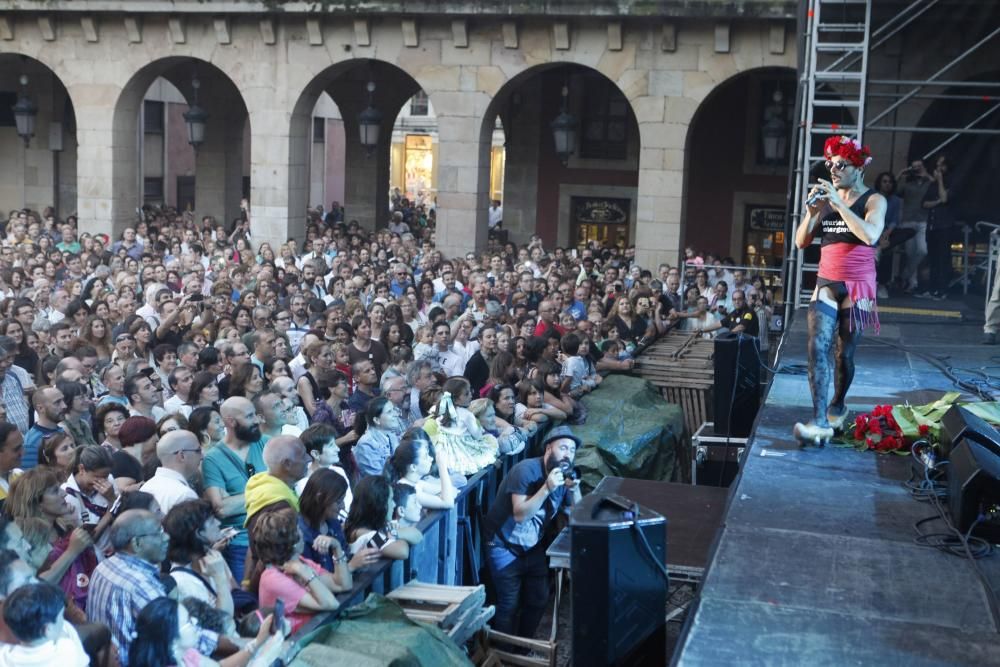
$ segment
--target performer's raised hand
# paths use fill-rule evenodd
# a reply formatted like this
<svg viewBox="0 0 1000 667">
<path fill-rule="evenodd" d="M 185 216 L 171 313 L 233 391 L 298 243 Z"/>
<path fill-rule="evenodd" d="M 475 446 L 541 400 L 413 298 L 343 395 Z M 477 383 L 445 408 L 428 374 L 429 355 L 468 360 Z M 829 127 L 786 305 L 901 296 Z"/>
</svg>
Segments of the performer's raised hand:
<svg viewBox="0 0 1000 667">
<path fill-rule="evenodd" d="M 820 188 L 822 194 L 820 195 L 830 206 L 835 208 L 839 206 L 845 205 L 837 190 L 831 182 L 824 179 L 818 179 L 817 187 Z"/>
</svg>

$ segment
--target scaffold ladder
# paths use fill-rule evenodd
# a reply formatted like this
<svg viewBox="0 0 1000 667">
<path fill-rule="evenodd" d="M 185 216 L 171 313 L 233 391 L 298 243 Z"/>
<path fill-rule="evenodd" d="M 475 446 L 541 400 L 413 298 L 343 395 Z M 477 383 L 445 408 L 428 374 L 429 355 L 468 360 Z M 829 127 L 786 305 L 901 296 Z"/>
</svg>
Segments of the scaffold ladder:
<svg viewBox="0 0 1000 667">
<path fill-rule="evenodd" d="M 862 139 L 865 111 L 869 48 L 871 35 L 871 0 L 808 0 L 805 21 L 803 68 L 800 77 L 799 123 L 795 145 L 796 149 L 793 178 L 790 230 L 792 237 L 804 211 L 804 199 L 824 160 L 822 149 L 825 139 L 832 134 L 842 134 Z M 818 252 L 814 259 L 808 251 L 795 248 L 793 237 L 787 246 L 795 257 L 794 284 L 794 304 L 797 309 L 808 304 L 813 287 L 813 280 L 803 278 L 817 274 L 818 268 Z"/>
</svg>

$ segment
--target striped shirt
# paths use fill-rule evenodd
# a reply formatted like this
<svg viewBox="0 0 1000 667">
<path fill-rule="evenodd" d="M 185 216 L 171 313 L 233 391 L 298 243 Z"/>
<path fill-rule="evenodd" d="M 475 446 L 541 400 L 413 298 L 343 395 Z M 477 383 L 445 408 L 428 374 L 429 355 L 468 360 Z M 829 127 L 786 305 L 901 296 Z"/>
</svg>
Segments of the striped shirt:
<svg viewBox="0 0 1000 667">
<path fill-rule="evenodd" d="M 137 617 L 143 608 L 152 600 L 165 595 L 165 590 L 159 578 L 159 567 L 131 554 L 118 553 L 99 564 L 92 577 L 87 607 L 88 621 L 105 625 L 111 630 L 112 640 L 118 649 L 121 667 L 128 667 L 128 650 L 132 641 Z M 210 655 L 218 643 L 218 634 L 202 629 L 197 648 L 204 655 Z"/>
</svg>

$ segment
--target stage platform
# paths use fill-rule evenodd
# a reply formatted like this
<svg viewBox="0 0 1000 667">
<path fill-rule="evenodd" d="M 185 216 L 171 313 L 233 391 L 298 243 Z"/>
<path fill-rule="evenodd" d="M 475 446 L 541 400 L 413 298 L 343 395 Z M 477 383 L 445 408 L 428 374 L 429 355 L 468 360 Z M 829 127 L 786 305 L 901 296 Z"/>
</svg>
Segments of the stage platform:
<svg viewBox="0 0 1000 667">
<path fill-rule="evenodd" d="M 806 325 L 801 312 L 782 347 L 780 362 L 793 370 L 777 374 L 761 412 L 741 474 L 731 488 L 727 510 L 695 608 L 691 611 L 673 660 L 680 665 L 1000 665 L 1000 641 L 981 582 L 966 560 L 915 544 L 913 522 L 937 513 L 933 506 L 915 501 L 900 483 L 909 476 L 909 458 L 835 447 L 801 449 L 790 435 L 793 422 L 806 419 L 812 410 L 806 378 Z M 848 401 L 853 415 L 877 404 L 928 403 L 957 388 L 939 369 L 915 353 L 943 356 L 951 366 L 980 369 L 1000 375 L 1000 348 L 980 345 L 982 314 L 973 309 L 964 320 L 886 313 L 880 337 L 865 337 L 858 350 L 856 379 Z M 978 562 L 995 588 L 1000 587 L 1000 552 Z"/>
</svg>

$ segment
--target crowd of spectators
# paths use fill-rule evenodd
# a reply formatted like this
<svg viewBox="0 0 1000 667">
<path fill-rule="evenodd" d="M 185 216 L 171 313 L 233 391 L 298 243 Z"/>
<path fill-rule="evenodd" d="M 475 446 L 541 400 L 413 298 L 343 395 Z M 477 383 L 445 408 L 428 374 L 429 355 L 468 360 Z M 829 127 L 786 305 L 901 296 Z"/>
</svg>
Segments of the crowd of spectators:
<svg viewBox="0 0 1000 667">
<path fill-rule="evenodd" d="M 129 665 L 198 664 L 212 656 L 224 665 L 271 664 L 285 633 L 295 631 L 313 614 L 338 608 L 337 594 L 352 589 L 353 574 L 384 559 L 405 559 L 422 534 L 416 526 L 425 511 L 450 508 L 468 477 L 505 456 L 521 453 L 533 433 L 557 423 L 581 424 L 587 417 L 582 398 L 612 372 L 628 372 L 636 350 L 674 326 L 710 335 L 723 328 L 761 336 L 771 292 L 718 258 L 689 255 L 683 267 L 658 266 L 656 274 L 634 265 L 634 248 L 545 249 L 537 236 L 521 247 L 492 238 L 487 252 L 446 259 L 434 245 L 433 218 L 396 197 L 389 228 L 371 232 L 344 218 L 340 208 L 311 214 L 304 238 L 274 247 L 254 239 L 249 205 L 231 227 L 155 209 L 117 238 L 79 232 L 74 215 L 59 221 L 52 211 L 13 210 L 2 227 L 0 265 L 0 569 L 0 664 L 68 664 Z M 573 456 L 576 447 L 557 442 L 513 479 L 545 486 L 550 466 Z M 518 580 L 504 575 L 505 629 L 530 633 L 532 621 L 515 625 Z M 513 515 L 495 517 L 495 531 L 513 530 L 532 519 L 514 495 Z M 284 622 L 268 615 L 282 599 Z"/>
</svg>

